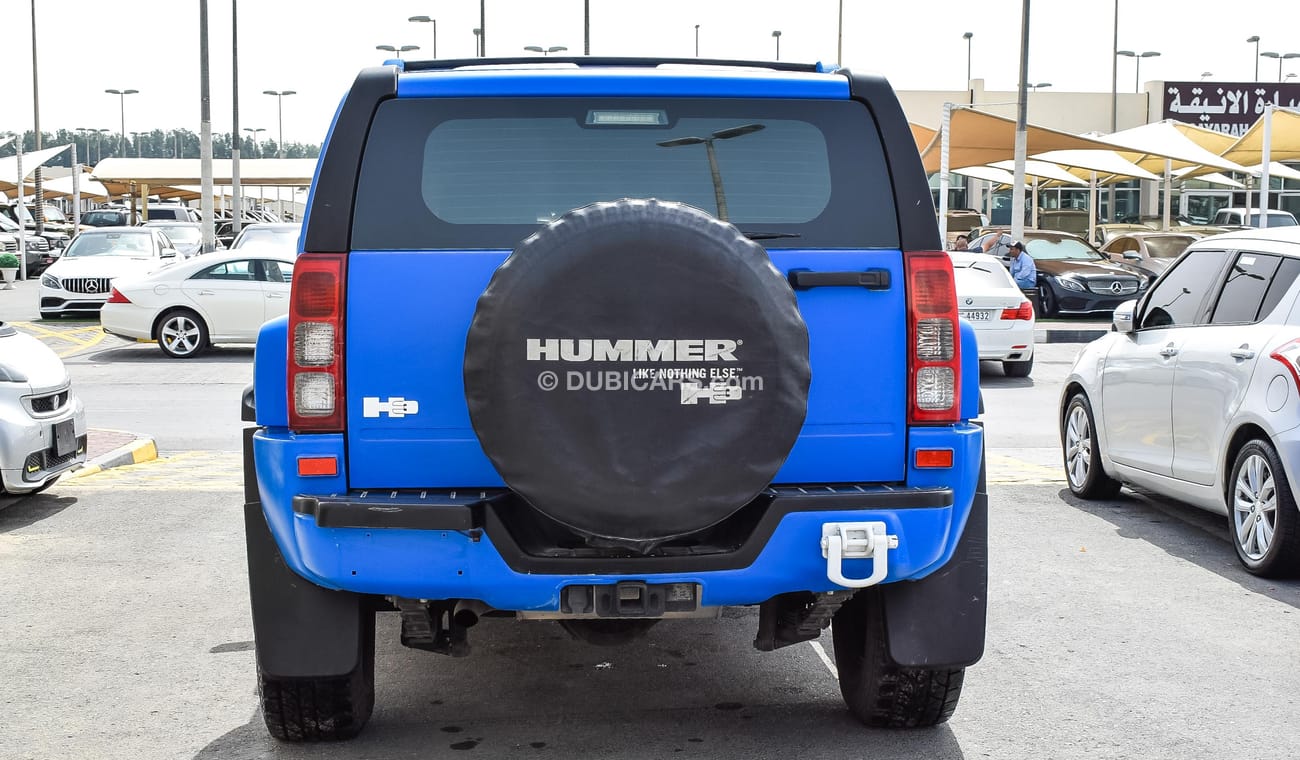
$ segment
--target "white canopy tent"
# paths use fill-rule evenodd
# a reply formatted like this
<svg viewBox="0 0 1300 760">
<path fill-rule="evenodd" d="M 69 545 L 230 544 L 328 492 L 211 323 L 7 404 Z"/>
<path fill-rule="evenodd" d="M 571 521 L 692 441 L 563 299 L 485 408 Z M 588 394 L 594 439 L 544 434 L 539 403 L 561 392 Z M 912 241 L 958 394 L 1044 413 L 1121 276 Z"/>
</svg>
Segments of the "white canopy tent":
<svg viewBox="0 0 1300 760">
<path fill-rule="evenodd" d="M 57 155 L 71 148 L 71 144 L 24 153 L 22 159 L 23 175 L 22 179 L 26 179 L 34 174 L 36 168 L 44 164 Z M 0 158 L 0 186 L 11 188 L 16 187 L 19 180 L 18 173 L 18 158 L 16 155 Z"/>
</svg>

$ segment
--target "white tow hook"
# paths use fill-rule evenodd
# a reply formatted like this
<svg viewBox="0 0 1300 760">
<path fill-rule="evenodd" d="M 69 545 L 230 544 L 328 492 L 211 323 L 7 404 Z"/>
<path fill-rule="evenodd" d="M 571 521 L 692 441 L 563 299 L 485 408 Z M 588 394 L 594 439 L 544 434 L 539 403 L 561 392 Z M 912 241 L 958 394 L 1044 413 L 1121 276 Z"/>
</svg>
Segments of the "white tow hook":
<svg viewBox="0 0 1300 760">
<path fill-rule="evenodd" d="M 888 535 L 886 523 L 876 521 L 855 523 L 824 523 L 821 542 L 822 554 L 827 560 L 827 577 L 835 584 L 849 588 L 865 588 L 879 583 L 887 576 L 888 569 L 887 550 L 899 546 L 898 535 Z M 869 577 L 860 579 L 846 577 L 843 572 L 842 560 L 864 558 L 872 560 L 872 572 Z"/>
</svg>

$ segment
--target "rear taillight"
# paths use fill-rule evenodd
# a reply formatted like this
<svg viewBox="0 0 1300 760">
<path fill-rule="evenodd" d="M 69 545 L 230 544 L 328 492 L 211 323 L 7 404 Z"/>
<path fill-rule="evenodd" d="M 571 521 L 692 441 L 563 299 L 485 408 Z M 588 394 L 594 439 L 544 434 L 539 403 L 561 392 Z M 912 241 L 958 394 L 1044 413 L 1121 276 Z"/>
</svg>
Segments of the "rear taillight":
<svg viewBox="0 0 1300 760">
<path fill-rule="evenodd" d="M 132 302 L 116 288 L 112 288 L 109 297 L 105 303 L 130 303 Z"/>
<path fill-rule="evenodd" d="M 1300 389 L 1300 339 L 1295 339 L 1279 347 L 1270 353 L 1270 358 L 1281 362 L 1289 371 L 1298 389 Z"/>
<path fill-rule="evenodd" d="M 1033 319 L 1034 315 L 1031 303 L 1027 300 L 1024 300 L 1017 309 L 1004 309 L 1001 313 L 1001 320 L 1006 321 L 1024 320 L 1028 321 Z"/>
<path fill-rule="evenodd" d="M 910 252 L 905 254 L 909 331 L 909 423 L 951 423 L 959 420 L 960 380 L 960 338 L 954 276 L 950 257 L 945 252 Z"/>
<path fill-rule="evenodd" d="M 289 309 L 289 352 L 288 395 L 290 403 L 290 427 L 296 431 L 337 432 L 344 429 L 343 318 L 345 302 L 346 258 L 345 254 L 301 254 L 295 262 Z"/>
</svg>

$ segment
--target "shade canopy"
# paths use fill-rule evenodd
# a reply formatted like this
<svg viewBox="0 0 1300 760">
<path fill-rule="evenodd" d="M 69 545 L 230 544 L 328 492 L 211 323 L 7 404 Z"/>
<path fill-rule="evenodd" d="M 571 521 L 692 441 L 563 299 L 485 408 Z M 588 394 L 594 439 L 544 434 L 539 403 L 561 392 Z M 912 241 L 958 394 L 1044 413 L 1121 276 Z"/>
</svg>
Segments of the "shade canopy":
<svg viewBox="0 0 1300 760">
<path fill-rule="evenodd" d="M 908 122 L 919 153 L 925 151 L 925 149 L 938 133 L 938 130 L 933 129 L 913 122 Z"/>
<path fill-rule="evenodd" d="M 1270 157 L 1272 161 L 1300 160 L 1300 112 L 1280 108 L 1273 111 L 1270 133 Z M 1263 141 L 1264 121 L 1262 116 L 1234 143 L 1224 150 L 1222 154 L 1224 158 L 1241 163 L 1259 166 L 1263 160 Z"/>
<path fill-rule="evenodd" d="M 949 169 L 988 165 L 1001 161 L 1014 159 L 1016 124 L 1015 120 L 967 108 L 953 109 L 949 131 Z M 1112 144 L 1040 126 L 1028 125 L 1026 133 L 1028 155 L 1036 155 L 1048 151 L 1078 149 L 1115 149 Z M 922 153 L 922 158 L 925 170 L 931 173 L 939 171 L 942 134 L 936 133 Z"/>
<path fill-rule="evenodd" d="M 31 177 L 38 166 L 42 165 L 59 154 L 71 148 L 70 144 L 24 153 L 22 159 L 23 179 Z M 0 185 L 6 189 L 16 187 L 18 180 L 18 158 L 16 155 L 0 158 Z"/>
<path fill-rule="evenodd" d="M 1074 175 L 1058 164 L 1046 161 L 1030 159 L 1025 161 L 1025 172 L 1027 176 L 1034 177 L 1045 180 L 1053 180 L 1059 183 L 1071 185 L 1086 184 L 1086 180 L 1082 180 Z M 1001 169 L 1009 173 L 1014 172 L 1014 160 L 1006 160 L 991 164 L 993 168 Z"/>
<path fill-rule="evenodd" d="M 1114 150 L 1061 150 L 1035 154 L 1033 158 L 1051 162 L 1069 168 L 1075 176 L 1086 180 L 1089 173 L 1095 171 L 1101 177 L 1109 179 L 1119 179 L 1136 178 L 1151 180 L 1159 180 L 1160 176 L 1144 169 L 1123 157 Z"/>
<path fill-rule="evenodd" d="M 1149 171 L 1163 172 L 1167 160 L 1171 169 L 1200 166 L 1211 167 L 1218 170 L 1246 172 L 1244 167 L 1203 147 L 1195 140 L 1187 136 L 1175 121 L 1165 120 L 1098 137 L 1096 139 L 1109 143 L 1126 159 Z"/>
<path fill-rule="evenodd" d="M 158 186 L 199 185 L 202 180 L 200 159 L 106 158 L 93 168 L 93 176 L 111 187 L 113 183 Z M 240 184 L 257 185 L 302 186 L 309 185 L 315 172 L 317 159 L 240 159 Z M 215 158 L 212 162 L 213 184 L 232 185 L 232 160 Z"/>
</svg>

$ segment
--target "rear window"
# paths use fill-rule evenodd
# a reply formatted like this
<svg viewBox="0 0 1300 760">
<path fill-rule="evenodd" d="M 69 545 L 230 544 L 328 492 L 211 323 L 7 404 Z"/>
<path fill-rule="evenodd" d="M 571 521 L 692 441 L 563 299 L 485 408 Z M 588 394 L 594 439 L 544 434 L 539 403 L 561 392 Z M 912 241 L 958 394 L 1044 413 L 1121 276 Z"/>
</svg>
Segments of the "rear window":
<svg viewBox="0 0 1300 760">
<path fill-rule="evenodd" d="M 954 261 L 954 269 L 956 292 L 961 293 L 991 288 L 1018 288 L 1007 269 L 998 262 L 962 262 Z"/>
<path fill-rule="evenodd" d="M 873 120 L 862 105 L 851 101 L 663 99 L 514 98 L 510 99 L 396 99 L 380 104 L 368 138 L 354 207 L 353 249 L 511 248 L 541 226 L 577 207 L 624 198 L 653 198 L 683 202 L 720 216 L 720 204 L 730 221 L 746 232 L 782 234 L 762 240 L 767 247 L 898 247 L 899 236 L 889 175 Z"/>
</svg>

